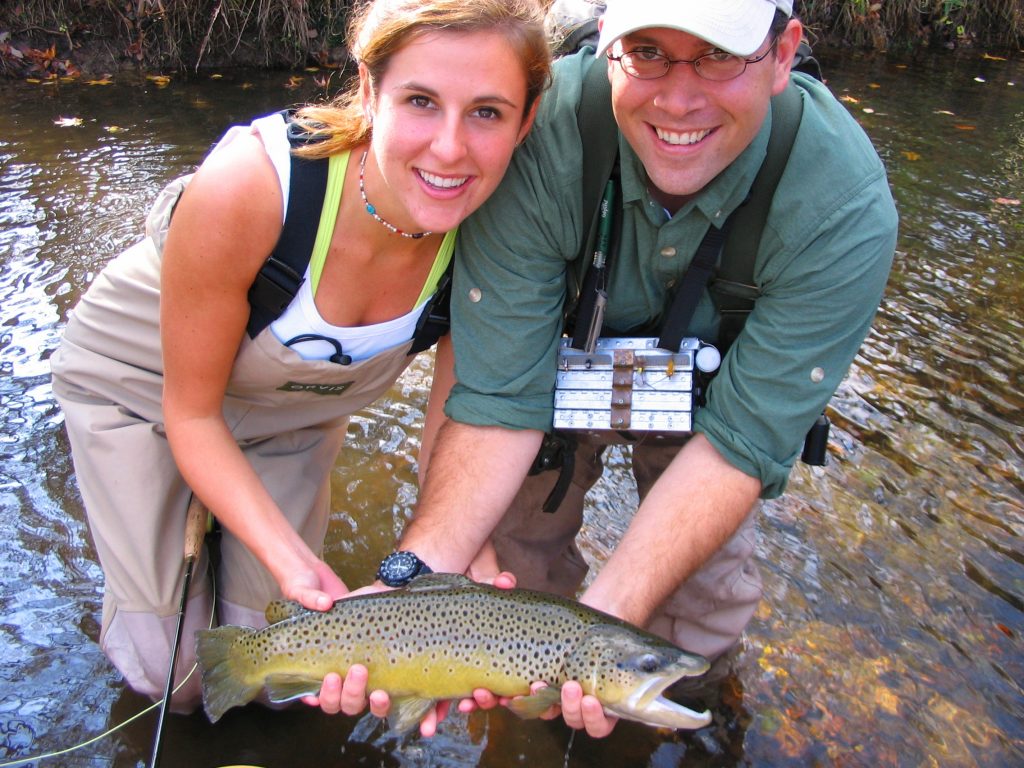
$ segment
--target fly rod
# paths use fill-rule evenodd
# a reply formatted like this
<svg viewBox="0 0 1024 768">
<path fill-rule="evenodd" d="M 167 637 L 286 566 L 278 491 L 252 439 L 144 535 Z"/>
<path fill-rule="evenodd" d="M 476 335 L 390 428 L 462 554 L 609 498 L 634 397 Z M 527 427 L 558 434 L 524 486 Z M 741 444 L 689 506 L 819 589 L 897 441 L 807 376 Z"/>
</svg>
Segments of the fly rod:
<svg viewBox="0 0 1024 768">
<path fill-rule="evenodd" d="M 164 693 L 159 712 L 150 764 L 150 768 L 155 768 L 159 765 L 162 743 L 162 734 L 173 690 L 175 668 L 183 629 L 185 611 L 193 569 L 201 549 L 207 526 L 208 511 L 205 505 L 193 493 L 188 507 L 185 524 L 184 551 L 185 572 L 177 618 L 176 630 L 171 650 L 170 663 Z"/>
</svg>

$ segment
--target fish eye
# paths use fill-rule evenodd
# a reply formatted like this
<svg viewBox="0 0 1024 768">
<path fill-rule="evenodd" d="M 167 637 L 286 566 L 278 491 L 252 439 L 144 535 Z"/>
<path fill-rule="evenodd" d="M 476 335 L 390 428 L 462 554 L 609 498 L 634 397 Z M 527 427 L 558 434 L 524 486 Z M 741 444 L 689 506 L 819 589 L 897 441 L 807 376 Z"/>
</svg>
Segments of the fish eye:
<svg viewBox="0 0 1024 768">
<path fill-rule="evenodd" d="M 653 654 L 648 653 L 639 657 L 637 661 L 637 665 L 640 670 L 646 673 L 651 673 L 656 671 L 659 667 L 658 657 Z"/>
</svg>

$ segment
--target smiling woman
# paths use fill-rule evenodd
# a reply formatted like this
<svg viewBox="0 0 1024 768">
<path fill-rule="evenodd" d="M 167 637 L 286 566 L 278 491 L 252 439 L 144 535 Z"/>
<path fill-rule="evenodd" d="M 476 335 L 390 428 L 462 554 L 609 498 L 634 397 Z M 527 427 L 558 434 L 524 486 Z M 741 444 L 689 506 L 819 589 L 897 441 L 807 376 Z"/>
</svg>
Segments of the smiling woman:
<svg viewBox="0 0 1024 768">
<path fill-rule="evenodd" d="M 385 392 L 419 351 L 433 344 L 445 330 L 420 318 L 437 316 L 457 226 L 497 187 L 515 147 L 530 128 L 534 106 L 549 76 L 541 7 L 529 0 L 376 0 L 355 10 L 349 38 L 359 67 L 359 82 L 337 103 L 270 115 L 230 129 L 195 173 L 166 187 L 147 219 L 146 237 L 106 266 L 80 302 L 52 359 L 53 389 L 64 411 L 77 476 L 106 583 L 100 645 L 136 691 L 156 697 L 162 690 L 181 581 L 181 543 L 185 509 L 192 491 L 206 503 L 223 528 L 217 576 L 219 621 L 260 627 L 267 602 L 281 596 L 322 611 L 349 589 L 320 557 L 329 511 L 329 475 L 345 435 L 348 416 Z M 185 636 L 209 619 L 213 597 L 202 574 L 209 566 L 203 556 L 186 613 Z M 175 692 L 174 709 L 187 712 L 198 704 L 198 687 L 191 681 Z M 178 671 L 192 667 L 192 643 L 185 643 Z M 488 49 L 487 63 L 478 65 L 474 52 Z M 441 387 L 452 377 L 442 372 L 435 377 Z"/>
</svg>

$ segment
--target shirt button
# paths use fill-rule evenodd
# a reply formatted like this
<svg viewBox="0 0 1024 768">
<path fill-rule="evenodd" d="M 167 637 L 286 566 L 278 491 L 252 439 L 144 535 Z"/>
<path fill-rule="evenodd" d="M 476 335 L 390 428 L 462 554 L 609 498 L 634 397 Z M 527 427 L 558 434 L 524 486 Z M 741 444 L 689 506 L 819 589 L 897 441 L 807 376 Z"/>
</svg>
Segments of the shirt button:
<svg viewBox="0 0 1024 768">
<path fill-rule="evenodd" d="M 674 279 L 670 279 L 665 283 L 666 288 L 671 289 L 676 285 L 676 280 Z"/>
<path fill-rule="evenodd" d="M 468 293 L 468 297 L 472 303 L 476 303 L 480 301 L 482 297 L 482 292 L 479 288 L 475 287 L 470 289 Z"/>
<path fill-rule="evenodd" d="M 670 258 L 675 256 L 677 252 L 676 247 L 668 246 L 661 249 L 660 254 L 661 256 Z"/>
</svg>

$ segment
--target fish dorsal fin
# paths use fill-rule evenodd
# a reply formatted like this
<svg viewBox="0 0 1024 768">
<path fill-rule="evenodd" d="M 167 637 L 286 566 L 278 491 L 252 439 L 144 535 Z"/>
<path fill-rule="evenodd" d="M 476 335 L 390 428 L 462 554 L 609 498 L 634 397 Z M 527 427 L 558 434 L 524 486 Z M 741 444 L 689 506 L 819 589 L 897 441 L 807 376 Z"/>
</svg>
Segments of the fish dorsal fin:
<svg viewBox="0 0 1024 768">
<path fill-rule="evenodd" d="M 404 588 L 409 591 L 424 591 L 450 589 L 475 585 L 476 583 L 462 574 L 450 573 L 432 573 L 420 575 L 414 579 Z"/>
<path fill-rule="evenodd" d="M 274 624 L 308 612 L 300 603 L 294 601 L 278 600 L 274 600 L 268 604 L 265 610 L 265 618 L 269 624 Z"/>
</svg>

